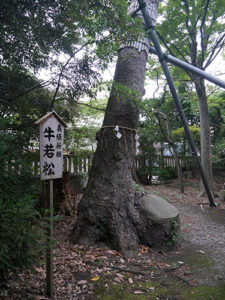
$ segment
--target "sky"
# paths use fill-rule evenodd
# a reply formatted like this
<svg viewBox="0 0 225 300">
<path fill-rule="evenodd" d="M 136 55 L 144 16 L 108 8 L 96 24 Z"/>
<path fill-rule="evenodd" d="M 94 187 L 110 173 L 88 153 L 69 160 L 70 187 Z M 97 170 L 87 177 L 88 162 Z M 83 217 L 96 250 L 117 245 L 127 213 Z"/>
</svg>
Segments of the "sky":
<svg viewBox="0 0 225 300">
<path fill-rule="evenodd" d="M 221 57 L 223 55 L 219 55 L 207 69 L 206 72 L 219 78 L 225 81 L 225 59 Z M 152 98 L 154 94 L 157 89 L 157 82 L 149 79 L 145 79 L 145 90 L 146 92 L 144 97 L 148 98 Z M 115 69 L 115 63 L 110 65 L 109 65 L 108 69 L 103 73 L 103 78 L 107 78 L 107 80 L 112 80 L 114 75 Z M 155 94 L 156 96 L 160 94 L 161 91 L 162 93 L 162 88 L 160 88 Z M 206 80 L 206 84 L 208 85 L 215 86 L 214 84 Z"/>
<path fill-rule="evenodd" d="M 223 55 L 219 55 L 212 63 L 207 69 L 206 72 L 215 76 L 225 81 L 225 59 L 221 57 Z M 157 87 L 157 82 L 149 79 L 146 79 L 145 84 L 145 90 L 146 92 L 144 96 L 146 98 L 151 98 L 155 95 L 156 97 L 159 96 L 162 91 L 162 87 L 161 89 L 160 87 L 156 93 Z M 113 80 L 115 70 L 116 62 L 116 61 L 112 63 L 111 63 L 105 71 L 101 73 L 103 79 L 108 81 Z M 46 80 L 50 79 L 52 75 L 52 71 L 47 69 L 42 69 L 37 75 L 39 79 Z M 108 94 L 108 92 L 104 92 L 104 91 L 100 93 L 99 92 L 98 97 L 102 98 L 110 96 Z M 207 85 L 216 86 L 208 81 L 205 81 Z M 63 55 L 59 57 L 61 61 L 66 60 L 64 59 Z M 85 98 L 84 97 L 83 101 L 87 101 L 89 99 Z"/>
</svg>

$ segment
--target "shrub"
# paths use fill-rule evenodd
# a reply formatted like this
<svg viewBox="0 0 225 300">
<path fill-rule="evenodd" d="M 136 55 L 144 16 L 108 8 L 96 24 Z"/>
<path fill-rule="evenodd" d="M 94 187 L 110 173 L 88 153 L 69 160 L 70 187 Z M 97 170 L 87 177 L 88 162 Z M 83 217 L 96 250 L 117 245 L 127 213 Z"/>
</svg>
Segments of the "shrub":
<svg viewBox="0 0 225 300">
<path fill-rule="evenodd" d="M 0 200 L 0 284 L 6 283 L 9 273 L 15 274 L 24 269 L 31 269 L 34 264 L 38 259 L 43 250 L 39 242 L 43 236 L 43 228 L 40 219 L 39 212 L 34 208 L 35 194 L 37 195 L 37 186 L 32 182 L 31 169 L 28 155 L 23 151 L 18 141 L 11 135 L 7 129 L 6 123 L 0 119 Z"/>
<path fill-rule="evenodd" d="M 145 185 L 150 184 L 151 180 L 151 173 L 150 168 L 144 167 L 141 168 L 136 171 L 136 173 L 138 178 L 140 182 L 140 183 Z"/>
<path fill-rule="evenodd" d="M 172 179 L 177 178 L 177 172 L 175 168 L 171 167 L 161 167 L 158 171 L 158 175 L 160 180 L 168 180 Z"/>
</svg>

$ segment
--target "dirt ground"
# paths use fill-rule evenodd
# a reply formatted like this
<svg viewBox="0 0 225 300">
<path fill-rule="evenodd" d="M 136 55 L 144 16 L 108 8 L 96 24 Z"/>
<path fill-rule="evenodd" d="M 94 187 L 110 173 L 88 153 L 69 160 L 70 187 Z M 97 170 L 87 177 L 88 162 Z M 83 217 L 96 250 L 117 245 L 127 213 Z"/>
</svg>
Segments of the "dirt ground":
<svg viewBox="0 0 225 300">
<path fill-rule="evenodd" d="M 140 249 L 137 257 L 130 259 L 121 256 L 121 254 L 111 249 L 90 247 L 83 245 L 73 245 L 68 242 L 69 233 L 73 225 L 74 219 L 66 219 L 55 224 L 55 231 L 56 243 L 54 253 L 54 285 L 55 299 L 102 300 L 134 300 L 138 299 L 143 300 L 147 299 L 158 300 L 206 299 L 225 300 L 225 203 L 220 203 L 220 207 L 214 208 L 209 207 L 207 198 L 197 198 L 198 186 L 198 180 L 187 180 L 185 184 L 185 195 L 180 195 L 176 181 L 161 185 L 145 186 L 147 192 L 160 196 L 176 206 L 180 213 L 181 231 L 176 238 L 179 242 L 174 248 L 163 251 L 155 250 L 140 245 Z M 36 300 L 49 299 L 46 294 L 44 257 L 41 264 L 35 267 L 35 273 L 21 273 L 18 281 L 10 280 L 7 288 L 0 290 L 0 299 L 31 299 Z M 222 184 L 218 181 L 218 189 Z"/>
<path fill-rule="evenodd" d="M 225 280 L 225 203 L 221 202 L 217 199 L 215 200 L 220 206 L 216 208 L 209 208 L 208 199 L 203 197 L 199 198 L 197 197 L 198 181 L 193 180 L 186 183 L 186 191 L 184 195 L 179 194 L 175 189 L 176 185 L 173 183 L 165 186 L 147 187 L 146 188 L 150 193 L 154 193 L 163 197 L 176 206 L 180 214 L 181 226 L 181 231 L 183 240 L 177 247 L 177 251 L 167 252 L 165 259 L 168 262 L 174 262 L 178 260 L 183 261 L 186 265 L 199 264 L 197 263 L 203 264 L 202 268 L 196 268 L 195 275 L 197 277 L 198 283 L 209 285 L 220 283 Z M 202 263 L 204 259 L 206 263 Z"/>
</svg>

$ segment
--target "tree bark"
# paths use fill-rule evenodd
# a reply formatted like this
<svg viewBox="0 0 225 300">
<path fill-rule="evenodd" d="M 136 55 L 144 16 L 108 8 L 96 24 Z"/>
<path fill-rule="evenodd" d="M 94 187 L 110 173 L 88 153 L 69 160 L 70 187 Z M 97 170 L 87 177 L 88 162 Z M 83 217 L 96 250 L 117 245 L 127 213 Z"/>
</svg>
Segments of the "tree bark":
<svg viewBox="0 0 225 300">
<path fill-rule="evenodd" d="M 54 179 L 54 201 L 56 205 L 56 210 L 60 212 L 60 214 L 67 216 L 72 216 L 77 213 L 76 212 L 77 202 L 77 197 L 76 192 L 73 188 L 70 183 L 70 177 L 69 172 L 63 172 L 63 177 L 58 179 Z"/>
<path fill-rule="evenodd" d="M 194 81 L 195 86 L 198 98 L 199 105 L 200 121 L 200 126 L 201 130 L 200 137 L 200 145 L 201 159 L 202 167 L 204 171 L 206 178 L 211 189 L 213 196 L 213 175 L 212 171 L 211 154 L 211 137 L 210 133 L 209 116 L 207 100 L 207 96 L 205 86 L 204 79 L 200 78 L 195 78 Z M 202 181 L 201 180 L 200 187 L 200 192 L 199 196 L 202 196 L 206 194 Z"/>
<path fill-rule="evenodd" d="M 103 128 L 99 132 L 97 137 L 98 143 L 96 152 L 94 156 L 90 177 L 86 191 L 78 207 L 78 217 L 73 234 L 73 240 L 85 244 L 94 244 L 98 242 L 103 242 L 111 247 L 130 256 L 137 248 L 139 240 L 135 226 L 140 217 L 136 207 L 135 207 L 138 195 L 133 186 L 131 173 L 134 161 L 135 145 L 135 129 L 137 128 L 138 116 L 138 110 L 131 102 L 120 100 L 115 96 L 114 89 L 109 99 L 103 124 Z M 138 92 L 140 96 L 144 94 L 144 81 L 145 69 L 147 58 L 145 51 L 139 52 L 130 48 L 125 48 L 120 51 L 114 79 L 115 83 L 123 83 L 128 87 Z M 115 129 L 116 125 L 129 128 L 127 129 L 120 128 L 121 138 L 117 139 Z"/>
<path fill-rule="evenodd" d="M 138 123 L 138 109 L 129 98 L 131 94 L 122 88 L 119 92 L 116 87 L 120 84 L 136 92 L 136 96 L 141 98 L 144 93 L 144 81 L 147 58 L 146 50 L 138 51 L 132 47 L 126 46 L 119 51 L 114 80 L 115 84 L 113 88 L 107 105 L 105 118 L 102 127 L 98 133 L 96 138 L 98 142 L 89 180 L 85 193 L 78 207 L 78 217 L 72 235 L 72 241 L 89 245 L 101 242 L 129 256 L 135 255 L 140 241 L 144 240 L 146 227 L 142 213 L 138 206 L 138 200 L 144 193 L 136 190 L 132 182 L 132 170 L 136 148 L 135 136 Z M 114 127 L 119 126 L 120 138 L 116 136 L 117 132 Z M 151 1 L 147 0 L 148 4 L 154 3 L 158 4 L 158 0 Z"/>
</svg>

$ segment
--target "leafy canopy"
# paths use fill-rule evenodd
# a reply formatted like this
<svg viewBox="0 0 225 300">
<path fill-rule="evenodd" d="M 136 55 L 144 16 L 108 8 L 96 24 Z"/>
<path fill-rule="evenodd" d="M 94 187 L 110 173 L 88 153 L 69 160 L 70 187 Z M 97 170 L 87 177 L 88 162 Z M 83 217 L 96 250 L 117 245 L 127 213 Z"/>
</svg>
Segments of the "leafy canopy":
<svg viewBox="0 0 225 300">
<path fill-rule="evenodd" d="M 203 69 L 206 69 L 213 61 L 224 46 L 225 40 L 225 24 L 223 19 L 224 15 L 224 0 L 198 0 L 194 1 L 190 0 L 184 0 L 180 1 L 172 0 L 168 0 L 166 5 L 161 5 L 159 12 L 163 18 L 163 20 L 158 28 L 161 39 L 164 45 L 171 54 L 181 58 L 190 63 Z"/>
</svg>

